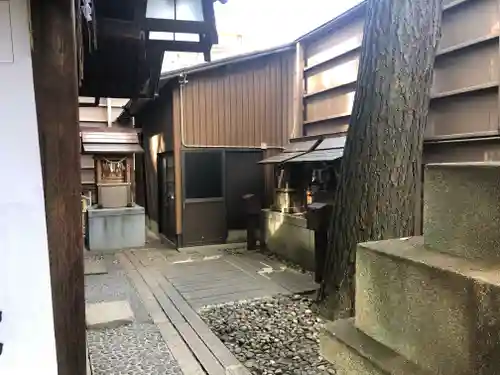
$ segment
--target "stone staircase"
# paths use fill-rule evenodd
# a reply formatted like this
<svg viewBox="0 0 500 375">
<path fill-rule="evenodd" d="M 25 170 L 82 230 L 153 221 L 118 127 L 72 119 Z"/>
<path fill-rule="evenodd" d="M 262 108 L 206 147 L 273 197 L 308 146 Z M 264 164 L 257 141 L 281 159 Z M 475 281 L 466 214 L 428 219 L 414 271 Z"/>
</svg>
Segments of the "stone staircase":
<svg viewBox="0 0 500 375">
<path fill-rule="evenodd" d="M 369 374 L 380 375 L 500 375 L 500 163 L 495 163 L 428 164 L 425 173 L 424 202 L 424 238 L 420 237 L 365 243 L 358 246 L 356 260 L 356 313 L 353 319 L 337 321 L 327 326 L 321 341 L 322 355 L 335 365 L 339 375 Z"/>
</svg>

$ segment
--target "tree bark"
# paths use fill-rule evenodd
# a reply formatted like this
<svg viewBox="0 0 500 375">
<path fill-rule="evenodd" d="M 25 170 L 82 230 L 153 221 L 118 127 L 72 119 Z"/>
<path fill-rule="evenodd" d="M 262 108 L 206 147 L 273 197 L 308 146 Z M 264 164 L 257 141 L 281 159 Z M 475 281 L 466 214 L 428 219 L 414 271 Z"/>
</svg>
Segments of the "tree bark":
<svg viewBox="0 0 500 375">
<path fill-rule="evenodd" d="M 319 296 L 324 314 L 330 317 L 341 317 L 352 314 L 354 309 L 354 264 L 356 245 L 361 242 L 409 236 L 414 233 L 417 202 L 416 188 L 421 178 L 423 139 L 427 118 L 435 55 L 439 38 L 442 8 L 441 0 L 368 0 L 367 11 L 356 92 L 340 173 L 330 232 L 324 279 Z"/>
</svg>

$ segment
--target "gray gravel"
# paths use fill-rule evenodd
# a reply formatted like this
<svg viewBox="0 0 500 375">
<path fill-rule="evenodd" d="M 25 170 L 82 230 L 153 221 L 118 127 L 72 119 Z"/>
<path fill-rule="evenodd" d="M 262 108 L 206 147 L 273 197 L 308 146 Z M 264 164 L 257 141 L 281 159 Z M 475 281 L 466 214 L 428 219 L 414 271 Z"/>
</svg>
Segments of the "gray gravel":
<svg viewBox="0 0 500 375">
<path fill-rule="evenodd" d="M 135 375 L 139 374 L 150 375 L 182 375 L 180 368 L 162 338 L 158 330 L 154 324 L 143 323 L 128 325 L 113 329 L 87 331 L 87 336 L 90 358 L 94 375 Z"/>
<path fill-rule="evenodd" d="M 324 324 L 322 320 L 311 311 L 312 300 L 297 295 L 292 297 L 286 296 L 281 296 L 245 302 L 231 303 L 225 305 L 205 308 L 200 312 L 201 316 L 214 332 L 235 355 L 252 373 L 257 375 L 276 374 L 305 375 L 324 375 L 336 373 L 332 366 L 319 355 L 319 334 Z"/>
</svg>

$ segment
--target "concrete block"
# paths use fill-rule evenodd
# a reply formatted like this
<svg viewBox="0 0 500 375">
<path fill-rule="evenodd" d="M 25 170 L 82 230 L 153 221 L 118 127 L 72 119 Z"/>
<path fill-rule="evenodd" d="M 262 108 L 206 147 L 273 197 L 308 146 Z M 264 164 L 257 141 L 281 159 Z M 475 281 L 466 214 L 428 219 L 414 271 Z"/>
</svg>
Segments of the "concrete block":
<svg viewBox="0 0 500 375">
<path fill-rule="evenodd" d="M 360 244 L 357 251 L 356 268 L 356 326 L 368 335 L 432 373 L 443 375 L 492 375 L 500 373 L 500 363 L 497 359 L 500 354 L 500 266 L 452 256 L 425 248 L 422 237 L 403 240 L 391 240 Z"/>
<path fill-rule="evenodd" d="M 94 329 L 115 328 L 123 325 L 132 323 L 134 320 L 134 315 L 132 310 L 128 301 L 125 300 L 119 301 L 95 303 L 86 304 L 86 324 L 88 329 Z"/>
<path fill-rule="evenodd" d="M 143 247 L 146 240 L 145 213 L 144 208 L 137 205 L 133 207 L 118 208 L 108 209 L 93 207 L 88 208 L 87 215 L 86 236 L 89 250 L 100 251 L 105 251 Z"/>
<path fill-rule="evenodd" d="M 327 324 L 323 333 L 320 339 L 320 347 L 321 355 L 327 360 L 332 363 L 337 371 L 337 375 L 431 375 L 429 373 L 410 362 L 400 355 L 369 337 L 355 327 L 352 320 L 341 320 Z"/>
<path fill-rule="evenodd" d="M 500 261 L 500 163 L 489 163 L 430 164 L 426 167 L 424 189 L 424 225 L 425 243 L 430 247 L 436 250 L 472 259 L 482 259 L 496 261 Z"/>
<path fill-rule="evenodd" d="M 276 254 L 297 264 L 310 271 L 315 271 L 315 256 L 314 231 L 307 229 L 307 223 L 305 218 L 289 214 L 286 214 L 269 210 L 262 210 L 263 220 L 264 240 L 268 250 Z"/>
<path fill-rule="evenodd" d="M 107 270 L 104 262 L 91 259 L 84 259 L 84 275 L 97 275 L 106 274 Z"/>
</svg>

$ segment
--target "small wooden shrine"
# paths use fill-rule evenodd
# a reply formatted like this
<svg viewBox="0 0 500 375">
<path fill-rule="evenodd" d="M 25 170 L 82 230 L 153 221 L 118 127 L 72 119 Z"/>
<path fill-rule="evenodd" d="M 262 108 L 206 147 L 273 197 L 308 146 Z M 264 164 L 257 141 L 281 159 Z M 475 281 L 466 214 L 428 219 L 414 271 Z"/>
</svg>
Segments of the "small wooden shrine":
<svg viewBox="0 0 500 375">
<path fill-rule="evenodd" d="M 139 144 L 139 138 L 137 132 L 128 130 L 126 131 L 90 131 L 82 132 L 82 150 L 84 154 L 93 154 L 95 166 L 94 169 L 97 198 L 96 202 L 97 208 L 112 208 L 131 207 L 134 205 L 133 182 L 134 154 L 143 151 Z"/>
</svg>

